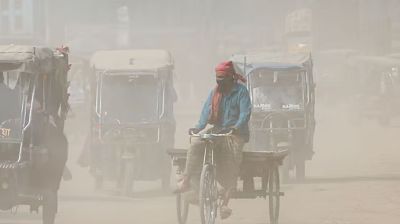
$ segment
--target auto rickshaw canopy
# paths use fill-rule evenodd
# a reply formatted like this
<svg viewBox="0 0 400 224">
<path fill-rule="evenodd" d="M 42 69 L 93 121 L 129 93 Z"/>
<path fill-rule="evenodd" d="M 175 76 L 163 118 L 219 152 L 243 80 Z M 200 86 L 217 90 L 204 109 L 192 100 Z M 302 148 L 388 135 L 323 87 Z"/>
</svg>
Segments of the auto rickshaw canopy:
<svg viewBox="0 0 400 224">
<path fill-rule="evenodd" d="M 276 53 L 258 52 L 260 53 L 240 54 L 233 55 L 231 59 L 234 63 L 237 71 L 238 72 L 247 76 L 255 70 L 260 69 L 283 70 L 298 69 L 302 69 L 307 66 L 312 65 L 311 55 L 307 53 L 293 53 L 289 54 L 285 53 Z"/>
<path fill-rule="evenodd" d="M 56 59 L 61 59 L 65 56 L 61 52 L 54 50 L 50 48 L 42 47 L 19 45 L 0 45 L 0 71 L 15 70 L 19 72 L 34 74 L 39 73 L 43 73 L 50 74 L 58 64 L 60 60 Z"/>
<path fill-rule="evenodd" d="M 104 51 L 97 51 L 93 56 L 91 60 L 91 66 L 96 70 L 101 70 L 110 72 L 127 71 L 152 71 L 156 72 L 157 70 L 164 69 L 173 68 L 173 60 L 171 55 L 168 51 L 164 50 L 106 50 Z"/>
</svg>

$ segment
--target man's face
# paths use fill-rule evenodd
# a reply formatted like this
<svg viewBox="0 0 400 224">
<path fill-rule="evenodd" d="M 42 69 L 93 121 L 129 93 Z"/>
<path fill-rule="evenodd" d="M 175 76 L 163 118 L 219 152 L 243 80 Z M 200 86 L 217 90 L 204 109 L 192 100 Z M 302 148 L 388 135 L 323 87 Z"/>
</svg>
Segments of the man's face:
<svg viewBox="0 0 400 224">
<path fill-rule="evenodd" d="M 217 73 L 216 76 L 216 81 L 219 86 L 226 86 L 232 83 L 233 81 L 233 77 L 229 75 L 227 75 L 224 73 Z"/>
</svg>

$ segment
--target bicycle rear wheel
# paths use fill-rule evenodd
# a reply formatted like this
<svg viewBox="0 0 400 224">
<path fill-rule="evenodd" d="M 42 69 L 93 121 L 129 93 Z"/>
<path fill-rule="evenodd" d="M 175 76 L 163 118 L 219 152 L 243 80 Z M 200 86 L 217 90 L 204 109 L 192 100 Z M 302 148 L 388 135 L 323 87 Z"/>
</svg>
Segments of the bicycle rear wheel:
<svg viewBox="0 0 400 224">
<path fill-rule="evenodd" d="M 216 180 L 214 166 L 207 164 L 203 166 L 201 175 L 200 184 L 200 215 L 202 224 L 214 224 L 216 219 L 217 214 L 218 200 L 218 193 Z"/>
</svg>

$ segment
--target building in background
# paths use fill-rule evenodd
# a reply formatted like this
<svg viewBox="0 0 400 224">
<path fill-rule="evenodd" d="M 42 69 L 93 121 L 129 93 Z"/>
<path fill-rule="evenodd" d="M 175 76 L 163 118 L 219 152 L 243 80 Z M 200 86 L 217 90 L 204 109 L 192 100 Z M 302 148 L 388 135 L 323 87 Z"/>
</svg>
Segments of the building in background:
<svg viewBox="0 0 400 224">
<path fill-rule="evenodd" d="M 45 38 L 45 6 L 43 0 L 0 0 L 0 43 L 6 43 L 27 44 L 35 42 L 38 43 L 42 43 Z"/>
</svg>

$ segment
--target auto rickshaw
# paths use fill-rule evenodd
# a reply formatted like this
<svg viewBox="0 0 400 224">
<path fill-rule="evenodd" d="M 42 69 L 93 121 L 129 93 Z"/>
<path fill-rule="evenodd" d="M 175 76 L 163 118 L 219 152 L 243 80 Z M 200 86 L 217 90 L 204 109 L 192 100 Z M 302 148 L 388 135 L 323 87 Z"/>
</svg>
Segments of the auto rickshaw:
<svg viewBox="0 0 400 224">
<path fill-rule="evenodd" d="M 352 72 L 352 81 L 354 85 L 353 101 L 352 105 L 356 107 L 353 111 L 356 111 L 353 122 L 359 123 L 361 119 L 372 119 L 377 120 L 380 124 L 385 126 L 390 124 L 391 120 L 400 115 L 400 104 L 399 100 L 400 94 L 400 79 L 399 75 L 400 61 L 398 58 L 387 56 L 357 56 L 349 58 L 348 63 L 349 68 Z"/>
<path fill-rule="evenodd" d="M 237 71 L 247 76 L 248 80 L 247 87 L 248 87 L 253 107 L 250 122 L 250 141 L 247 145 L 247 150 L 254 151 L 264 151 L 284 145 L 289 148 L 290 153 L 288 157 L 284 162 L 285 169 L 283 173 L 285 177 L 289 177 L 289 170 L 295 170 L 296 178 L 301 179 L 305 177 L 305 162 L 312 159 L 313 153 L 313 138 L 315 126 L 314 110 L 315 98 L 314 93 L 315 85 L 313 79 L 313 66 L 311 55 L 306 53 L 270 53 L 258 53 L 239 55 L 235 55 L 231 58 L 235 63 Z"/>
<path fill-rule="evenodd" d="M 38 212 L 39 208 L 42 207 L 43 224 L 53 224 L 57 211 L 57 196 L 68 153 L 68 142 L 63 132 L 65 119 L 68 111 L 67 74 L 69 69 L 67 48 L 53 49 L 42 47 L 6 45 L 0 47 L 0 102 L 1 106 L 0 113 L 0 210 L 9 210 L 20 205 L 30 205 L 30 210 Z"/>
<path fill-rule="evenodd" d="M 91 111 L 90 147 L 91 161 L 90 167 L 96 181 L 96 187 L 100 189 L 105 179 L 115 181 L 117 188 L 124 195 L 131 195 L 133 187 L 133 182 L 139 180 L 161 180 L 164 190 L 169 188 L 171 165 L 165 149 L 173 147 L 174 143 L 175 123 L 173 107 L 177 97 L 173 84 L 173 70 L 174 66 L 171 54 L 164 50 L 115 50 L 113 51 L 99 51 L 94 54 L 91 60 L 93 72 L 91 83 L 92 98 Z"/>
</svg>

